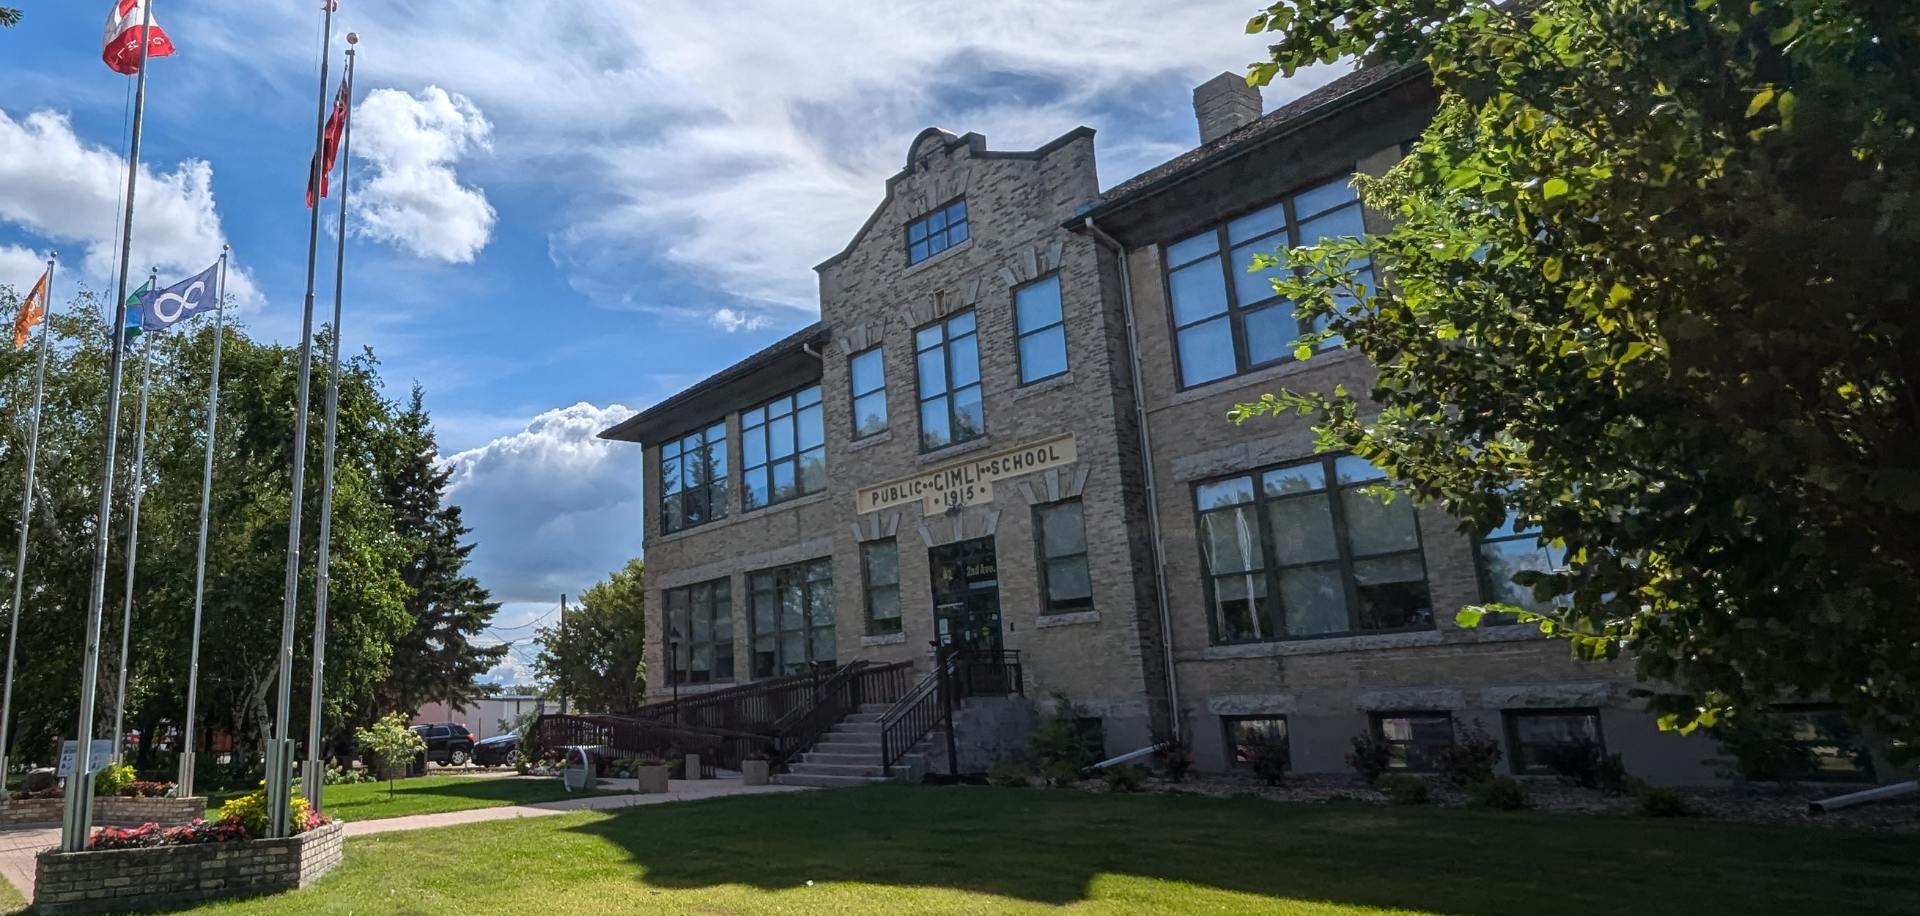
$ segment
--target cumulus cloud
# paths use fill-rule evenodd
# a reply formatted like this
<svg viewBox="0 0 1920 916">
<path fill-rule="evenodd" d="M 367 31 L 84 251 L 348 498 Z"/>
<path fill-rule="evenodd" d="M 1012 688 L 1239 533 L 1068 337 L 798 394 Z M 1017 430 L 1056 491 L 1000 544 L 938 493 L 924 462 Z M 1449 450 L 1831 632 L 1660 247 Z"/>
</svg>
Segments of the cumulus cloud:
<svg viewBox="0 0 1920 916">
<path fill-rule="evenodd" d="M 884 179 L 903 166 L 907 141 L 929 124 L 986 134 L 997 149 L 1032 148 L 1082 123 L 1101 129 L 1100 169 L 1111 185 L 1198 142 L 1186 93 L 1201 81 L 1264 56 L 1264 41 L 1242 30 L 1251 7 L 1242 0 L 1052 0 L 873 0 L 856 4 L 826 0 L 584 0 L 547 4 L 468 0 L 457 18 L 419 16 L 404 4 L 356 6 L 349 25 L 378 40 L 362 44 L 391 85 L 452 87 L 478 103 L 498 126 L 494 164 L 529 176 L 558 225 L 551 231 L 555 258 L 576 288 L 604 304 L 626 308 L 637 261 L 668 266 L 721 300 L 703 311 L 722 328 L 737 320 L 740 302 L 805 311 L 817 307 L 814 265 L 842 247 L 881 198 Z M 263 61 L 257 35 L 278 32 L 287 58 L 308 61 L 312 12 L 289 4 L 248 4 L 220 11 L 224 51 L 270 78 L 286 61 Z M 1334 77 L 1330 70 L 1305 74 L 1268 91 L 1269 105 L 1283 103 Z"/>
<path fill-rule="evenodd" d="M 711 315 L 709 322 L 712 326 L 730 333 L 759 330 L 769 325 L 771 321 L 767 315 L 733 308 L 724 307 L 717 310 Z"/>
<path fill-rule="evenodd" d="M 121 155 L 79 139 L 66 116 L 50 111 L 32 112 L 19 120 L 0 110 L 0 219 L 62 248 L 68 266 L 77 266 L 83 279 L 102 284 L 116 278 L 127 164 Z M 160 266 L 163 276 L 202 270 L 218 257 L 226 240 L 212 189 L 213 172 L 209 162 L 187 159 L 169 173 L 155 173 L 143 162 L 134 220 L 133 273 L 139 277 L 150 266 Z M 229 277 L 229 290 L 243 306 L 259 300 L 246 271 L 236 268 Z M 18 250 L 5 255 L 9 262 L 20 261 Z"/>
<path fill-rule="evenodd" d="M 363 205 L 355 231 L 368 237 L 391 242 L 416 255 L 451 263 L 470 263 L 491 239 L 498 216 L 483 191 L 462 185 L 453 166 L 472 152 L 491 150 L 492 126 L 469 98 L 430 85 L 416 96 L 395 89 L 375 89 L 360 105 L 355 117 L 356 153 L 373 164 L 373 177 L 362 190 Z"/>
<path fill-rule="evenodd" d="M 470 570 L 501 602 L 552 605 L 560 593 L 576 595 L 641 553 L 642 522 L 641 458 L 639 447 L 596 439 L 598 433 L 630 417 L 633 411 L 617 405 L 604 408 L 584 403 L 539 414 L 523 431 L 451 456 L 450 501 L 461 506 L 466 520 L 478 535 Z M 502 626 L 520 622 L 503 618 Z"/>
</svg>

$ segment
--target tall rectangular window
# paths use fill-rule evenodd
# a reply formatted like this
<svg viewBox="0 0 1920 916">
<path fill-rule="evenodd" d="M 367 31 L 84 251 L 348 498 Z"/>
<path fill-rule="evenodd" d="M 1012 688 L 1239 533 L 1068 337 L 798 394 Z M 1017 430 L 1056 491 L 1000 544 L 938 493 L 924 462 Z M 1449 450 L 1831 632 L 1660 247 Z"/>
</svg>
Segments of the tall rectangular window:
<svg viewBox="0 0 1920 916">
<path fill-rule="evenodd" d="M 727 510 L 727 482 L 726 425 L 719 423 L 666 444 L 661 447 L 661 471 L 662 531 L 672 533 L 724 518 Z"/>
<path fill-rule="evenodd" d="M 1043 612 L 1047 614 L 1069 613 L 1086 610 L 1093 606 L 1083 505 L 1080 499 L 1036 507 L 1035 517 L 1044 599 Z"/>
<path fill-rule="evenodd" d="M 1433 617 L 1417 522 L 1410 500 L 1401 493 L 1391 500 L 1370 491 L 1387 477 L 1362 458 L 1330 456 L 1196 487 L 1201 545 L 1207 572 L 1215 640 L 1224 643 L 1431 628 Z"/>
<path fill-rule="evenodd" d="M 665 591 L 670 666 L 669 683 L 694 684 L 730 681 L 734 679 L 733 627 L 731 612 L 731 580 L 722 579 Z"/>
<path fill-rule="evenodd" d="M 815 385 L 748 411 L 742 415 L 745 510 L 749 511 L 825 490 L 826 483 L 826 455 L 823 411 L 820 386 Z"/>
<path fill-rule="evenodd" d="M 1513 577 L 1524 572 L 1549 573 L 1566 568 L 1566 550 L 1544 542 L 1539 527 L 1521 527 L 1516 516 L 1510 514 L 1505 523 L 1478 540 L 1476 556 L 1482 599 L 1487 603 L 1513 606 L 1536 613 L 1545 613 L 1553 609 L 1557 602 L 1538 600 L 1532 588 L 1515 582 Z M 1519 620 L 1514 615 L 1502 613 L 1484 619 L 1482 625 L 1512 624 Z"/>
<path fill-rule="evenodd" d="M 1069 368 L 1066 345 L 1060 277 L 1053 276 L 1021 288 L 1014 293 L 1017 326 L 1020 370 L 1023 385 L 1066 374 Z"/>
<path fill-rule="evenodd" d="M 861 550 L 866 590 L 865 601 L 868 635 L 885 635 L 899 633 L 903 630 L 900 604 L 897 541 L 889 539 L 862 544 Z"/>
<path fill-rule="evenodd" d="M 885 386 L 884 355 L 882 347 L 875 347 L 851 357 L 850 369 L 855 438 L 862 438 L 882 431 L 888 427 L 888 412 Z"/>
<path fill-rule="evenodd" d="M 916 334 L 922 451 L 931 451 L 976 439 L 985 434 L 976 316 L 969 311 L 923 329 Z"/>
<path fill-rule="evenodd" d="M 1257 255 L 1273 255 L 1333 238 L 1366 235 L 1361 205 L 1346 177 L 1305 190 L 1270 206 L 1165 247 L 1164 256 L 1182 387 L 1196 386 L 1292 358 L 1295 339 L 1315 329 L 1296 320 L 1294 304 L 1275 292 L 1272 282 L 1289 270 L 1278 265 L 1255 272 L 1252 267 Z M 1372 285 L 1371 266 L 1362 264 L 1356 282 Z"/>
<path fill-rule="evenodd" d="M 940 208 L 908 225 L 907 234 L 909 265 L 915 264 L 968 240 L 970 233 L 966 203 L 963 198 Z"/>
<path fill-rule="evenodd" d="M 754 573 L 749 578 L 752 605 L 753 675 L 754 679 L 802 674 L 817 666 L 832 666 L 838 657 L 833 609 L 832 561 L 823 559 Z"/>
</svg>

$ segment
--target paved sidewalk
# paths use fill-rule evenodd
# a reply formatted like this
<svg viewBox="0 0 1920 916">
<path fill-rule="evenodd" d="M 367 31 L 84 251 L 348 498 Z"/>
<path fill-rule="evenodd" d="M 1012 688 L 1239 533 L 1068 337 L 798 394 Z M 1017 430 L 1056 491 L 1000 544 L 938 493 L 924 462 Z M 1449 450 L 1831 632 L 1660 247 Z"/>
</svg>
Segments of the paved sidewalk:
<svg viewBox="0 0 1920 916">
<path fill-rule="evenodd" d="M 527 817 L 551 816 L 585 810 L 611 810 L 646 805 L 699 800 L 739 795 L 753 795 L 814 790 L 785 786 L 746 787 L 740 778 L 690 781 L 672 780 L 668 794 L 624 794 L 634 788 L 635 780 L 602 780 L 602 786 L 619 794 L 604 794 L 540 804 L 497 807 L 365 821 L 350 821 L 345 824 L 345 834 L 350 837 Z M 12 884 L 29 903 L 33 897 L 36 853 L 59 844 L 59 828 L 0 829 L 0 875 Z"/>
</svg>

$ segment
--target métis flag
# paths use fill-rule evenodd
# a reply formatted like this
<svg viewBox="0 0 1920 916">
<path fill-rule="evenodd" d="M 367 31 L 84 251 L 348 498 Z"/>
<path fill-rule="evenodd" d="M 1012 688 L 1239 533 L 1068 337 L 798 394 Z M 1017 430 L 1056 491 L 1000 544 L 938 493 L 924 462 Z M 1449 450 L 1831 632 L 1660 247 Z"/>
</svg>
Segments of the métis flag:
<svg viewBox="0 0 1920 916">
<path fill-rule="evenodd" d="M 170 287 L 137 296 L 140 330 L 148 332 L 163 331 L 216 305 L 217 279 L 219 264 L 217 263 L 200 274 L 182 281 Z M 133 323 L 133 309 L 129 310 L 129 322 Z"/>
<path fill-rule="evenodd" d="M 14 342 L 17 349 L 24 349 L 30 340 L 32 330 L 45 317 L 48 276 L 44 272 L 23 303 L 14 325 Z"/>
<path fill-rule="evenodd" d="M 114 0 L 115 5 L 107 20 L 103 42 L 103 60 L 114 71 L 128 76 L 139 73 L 142 56 L 142 30 L 149 14 L 147 8 L 148 0 Z M 153 58 L 171 56 L 175 51 L 174 46 L 155 18 L 146 37 L 148 42 L 147 55 Z"/>
<path fill-rule="evenodd" d="M 325 126 L 321 150 L 316 153 L 318 176 L 311 169 L 306 203 L 310 209 L 316 206 L 316 199 L 327 197 L 330 191 L 330 175 L 336 166 L 338 153 L 350 108 L 347 82 L 343 80 L 338 91 L 334 108 Z M 318 190 L 317 196 L 314 182 L 317 177 Z"/>
</svg>

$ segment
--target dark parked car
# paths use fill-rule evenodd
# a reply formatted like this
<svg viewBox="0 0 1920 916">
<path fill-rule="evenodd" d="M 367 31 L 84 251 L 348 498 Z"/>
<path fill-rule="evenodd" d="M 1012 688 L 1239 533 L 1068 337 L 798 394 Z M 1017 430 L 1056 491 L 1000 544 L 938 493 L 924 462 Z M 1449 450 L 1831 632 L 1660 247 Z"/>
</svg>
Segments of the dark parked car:
<svg viewBox="0 0 1920 916">
<path fill-rule="evenodd" d="M 428 760 L 444 766 L 465 766 L 472 757 L 476 741 L 466 726 L 449 723 L 413 726 L 413 730 L 425 740 L 427 746 L 423 756 Z"/>
<path fill-rule="evenodd" d="M 516 766 L 524 759 L 519 747 L 519 738 L 517 734 L 508 733 L 483 739 L 474 746 L 472 757 L 474 763 L 482 767 L 507 766 Z"/>
</svg>

